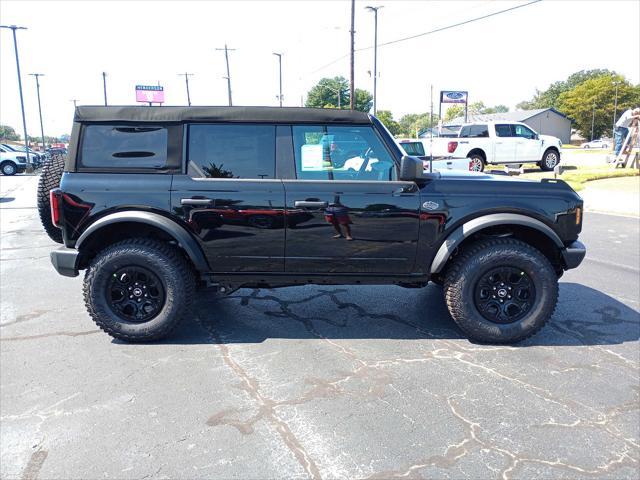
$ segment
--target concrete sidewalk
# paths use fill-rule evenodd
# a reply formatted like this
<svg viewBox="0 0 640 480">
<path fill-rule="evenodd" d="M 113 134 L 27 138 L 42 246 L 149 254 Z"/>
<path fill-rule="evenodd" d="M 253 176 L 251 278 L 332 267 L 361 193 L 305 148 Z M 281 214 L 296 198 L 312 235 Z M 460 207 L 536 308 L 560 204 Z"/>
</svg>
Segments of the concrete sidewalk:
<svg viewBox="0 0 640 480">
<path fill-rule="evenodd" d="M 640 217 L 640 177 L 628 177 L 614 178 L 587 182 L 584 189 L 578 192 L 584 200 L 585 204 L 585 210 L 590 211 L 606 213 L 610 213 Z"/>
</svg>

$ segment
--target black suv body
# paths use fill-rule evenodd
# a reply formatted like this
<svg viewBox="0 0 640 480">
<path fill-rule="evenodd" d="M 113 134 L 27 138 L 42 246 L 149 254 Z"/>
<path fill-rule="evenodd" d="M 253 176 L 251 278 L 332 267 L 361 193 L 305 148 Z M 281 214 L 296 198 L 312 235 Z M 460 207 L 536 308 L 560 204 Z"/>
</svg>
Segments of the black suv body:
<svg viewBox="0 0 640 480">
<path fill-rule="evenodd" d="M 88 310 L 98 325 L 115 337 L 136 341 L 152 340 L 166 335 L 186 312 L 198 285 L 208 285 L 225 294 L 241 287 L 275 287 L 308 284 L 393 284 L 416 288 L 432 281 L 444 285 L 445 297 L 454 320 L 471 338 L 496 342 L 515 342 L 536 332 L 552 314 L 557 299 L 557 280 L 564 270 L 578 266 L 586 252 L 577 240 L 582 226 L 582 199 L 562 181 L 525 181 L 480 174 L 422 173 L 422 161 L 405 155 L 378 119 L 365 113 L 326 109 L 250 107 L 83 107 L 77 107 L 69 151 L 59 188 L 51 190 L 52 222 L 61 229 L 64 247 L 51 253 L 53 265 L 60 274 L 73 277 L 86 268 L 85 294 Z M 355 157 L 332 162 L 332 150 L 343 151 L 325 138 L 361 146 Z"/>
</svg>

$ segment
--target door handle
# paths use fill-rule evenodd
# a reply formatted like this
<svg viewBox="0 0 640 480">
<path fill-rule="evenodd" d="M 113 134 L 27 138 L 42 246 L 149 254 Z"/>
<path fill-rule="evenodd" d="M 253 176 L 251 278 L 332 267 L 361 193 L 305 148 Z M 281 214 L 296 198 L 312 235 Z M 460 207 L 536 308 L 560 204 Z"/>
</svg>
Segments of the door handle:
<svg viewBox="0 0 640 480">
<path fill-rule="evenodd" d="M 181 205 L 186 205 L 205 206 L 209 206 L 213 205 L 214 201 L 213 199 L 193 198 L 185 198 L 181 199 Z"/>
<path fill-rule="evenodd" d="M 311 208 L 325 208 L 329 205 L 327 201 L 295 201 L 293 205 L 297 208 L 302 208 L 306 207 Z"/>
</svg>

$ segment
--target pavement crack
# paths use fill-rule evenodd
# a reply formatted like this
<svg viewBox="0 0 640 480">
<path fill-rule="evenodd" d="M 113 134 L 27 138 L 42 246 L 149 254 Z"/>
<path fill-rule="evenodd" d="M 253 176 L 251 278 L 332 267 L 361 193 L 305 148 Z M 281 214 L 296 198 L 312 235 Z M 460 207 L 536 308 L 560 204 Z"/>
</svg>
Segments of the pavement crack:
<svg viewBox="0 0 640 480">
<path fill-rule="evenodd" d="M 64 331 L 42 334 L 27 336 L 8 337 L 0 338 L 0 342 L 18 341 L 22 341 L 38 339 L 51 337 L 62 336 L 67 336 L 74 337 L 90 335 L 100 332 L 100 329 L 87 331 L 75 332 Z"/>
</svg>

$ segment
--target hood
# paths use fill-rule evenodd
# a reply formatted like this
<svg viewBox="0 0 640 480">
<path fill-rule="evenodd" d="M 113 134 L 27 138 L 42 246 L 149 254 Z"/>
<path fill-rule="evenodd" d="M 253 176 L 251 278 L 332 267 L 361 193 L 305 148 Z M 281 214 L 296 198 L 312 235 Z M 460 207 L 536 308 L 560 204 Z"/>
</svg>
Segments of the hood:
<svg viewBox="0 0 640 480">
<path fill-rule="evenodd" d="M 559 138 L 553 136 L 547 135 L 542 135 L 542 134 L 538 137 L 542 140 L 543 140 L 545 145 L 550 144 L 554 145 L 553 144 L 557 145 L 561 144 Z"/>
</svg>

